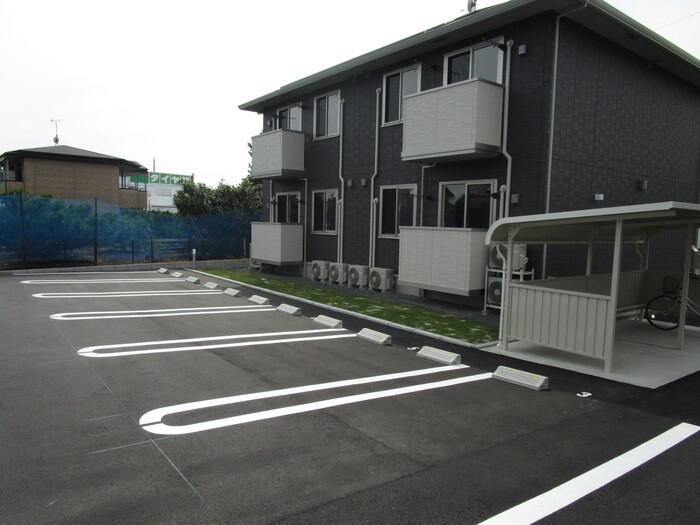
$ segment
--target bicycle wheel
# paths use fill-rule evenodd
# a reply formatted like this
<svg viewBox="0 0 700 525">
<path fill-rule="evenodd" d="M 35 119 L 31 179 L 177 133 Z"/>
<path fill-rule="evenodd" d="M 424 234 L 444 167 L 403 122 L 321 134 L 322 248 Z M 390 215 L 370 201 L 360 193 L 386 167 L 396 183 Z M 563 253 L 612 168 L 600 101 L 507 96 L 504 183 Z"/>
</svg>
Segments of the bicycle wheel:
<svg viewBox="0 0 700 525">
<path fill-rule="evenodd" d="M 671 330 L 677 328 L 679 324 L 680 310 L 680 301 L 674 297 L 665 295 L 661 295 L 650 300 L 646 305 L 644 315 L 648 322 L 657 329 L 666 330 Z"/>
</svg>

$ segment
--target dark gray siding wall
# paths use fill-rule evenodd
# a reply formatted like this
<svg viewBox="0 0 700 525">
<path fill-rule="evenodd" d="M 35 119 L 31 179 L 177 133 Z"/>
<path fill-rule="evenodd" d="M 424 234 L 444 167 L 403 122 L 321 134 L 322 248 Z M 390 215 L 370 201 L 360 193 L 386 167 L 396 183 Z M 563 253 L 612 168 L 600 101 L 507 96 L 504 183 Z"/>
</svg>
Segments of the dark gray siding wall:
<svg viewBox="0 0 700 525">
<path fill-rule="evenodd" d="M 565 19 L 561 27 L 552 177 L 551 212 L 664 201 L 698 202 L 700 170 L 700 90 L 608 41 Z M 666 233 L 653 240 L 651 266 L 660 270 L 679 271 L 682 257 L 684 235 Z M 581 250 L 550 247 L 546 272 L 551 275 L 567 275 L 581 273 L 585 267 L 585 256 Z M 598 271 L 609 271 L 611 258 L 607 249 L 606 256 L 597 261 Z M 632 253 L 625 258 L 626 268 L 635 268 L 640 258 Z M 592 196 L 598 193 L 605 195 L 604 202 L 595 202 Z M 639 191 L 640 180 L 647 180 L 647 190 Z"/>
<path fill-rule="evenodd" d="M 527 214 L 541 211 L 544 195 L 543 167 L 546 142 L 551 52 L 552 16 L 545 15 L 484 35 L 488 38 L 504 37 L 528 45 L 528 56 L 521 57 L 514 56 L 512 65 L 511 124 L 509 139 L 514 160 L 513 177 L 514 192 L 522 192 L 521 204 L 512 208 L 511 214 Z M 345 221 L 343 261 L 350 264 L 369 264 L 371 198 L 370 183 L 374 169 L 376 121 L 376 90 L 382 87 L 383 74 L 413 63 L 412 60 L 350 80 L 337 86 L 344 101 L 343 174 L 346 184 L 344 190 L 344 215 Z M 416 199 L 417 223 L 420 224 L 421 199 L 423 210 L 423 226 L 438 225 L 439 182 L 462 180 L 496 179 L 500 185 L 505 183 L 506 165 L 504 157 L 442 164 L 425 171 L 425 188 L 421 187 L 422 164 L 401 161 L 402 124 L 379 127 L 378 169 L 375 181 L 375 196 L 379 198 L 381 186 L 400 184 L 416 184 L 419 195 Z M 311 192 L 318 189 L 341 189 L 338 174 L 339 137 L 317 140 L 312 139 L 314 97 L 330 90 L 303 96 L 303 129 L 306 133 L 306 158 L 308 181 L 307 225 L 312 221 Z M 421 90 L 442 86 L 444 53 L 483 41 L 480 37 L 447 47 L 440 47 L 416 58 L 422 65 Z M 307 260 L 336 260 L 337 236 L 313 234 L 307 227 Z M 377 238 L 375 265 L 398 270 L 399 239 Z M 273 191 L 304 191 L 303 181 L 289 180 L 273 182 Z M 270 108 L 264 118 L 266 131 L 270 130 L 268 122 L 277 108 Z M 268 204 L 270 196 L 267 192 L 263 198 Z M 269 182 L 265 182 L 265 191 L 269 192 Z"/>
<path fill-rule="evenodd" d="M 593 193 L 605 193 L 604 206 L 668 200 L 695 201 L 699 192 L 698 176 L 700 108 L 697 89 L 656 68 L 649 68 L 645 61 L 562 18 L 551 202 L 551 212 L 594 207 Z M 345 225 L 343 263 L 369 264 L 371 195 L 370 185 L 375 163 L 376 89 L 381 88 L 384 74 L 415 62 L 411 60 L 346 81 L 287 103 L 302 103 L 308 185 L 306 197 L 302 180 L 273 181 L 273 191 L 300 191 L 307 223 L 307 260 L 336 260 L 338 236 L 311 233 L 313 189 L 341 189 L 338 176 L 340 137 L 318 140 L 312 138 L 314 97 L 338 88 L 344 101 L 343 174 L 347 185 L 343 188 Z M 555 18 L 550 12 L 486 34 L 482 38 L 513 40 L 508 147 L 512 159 L 512 193 L 520 195 L 520 202 L 510 206 L 511 217 L 545 212 L 546 181 Z M 375 197 L 379 197 L 381 185 L 417 184 L 418 225 L 422 202 L 424 227 L 438 225 L 439 182 L 460 180 L 496 179 L 499 186 L 506 182 L 506 162 L 504 157 L 441 164 L 425 170 L 425 186 L 421 188 L 421 163 L 401 162 L 402 124 L 380 127 Z M 421 87 L 423 91 L 442 85 L 444 53 L 480 42 L 482 36 L 446 47 L 437 47 L 414 59 L 422 64 Z M 585 258 L 579 252 L 551 247 L 548 254 L 548 274 L 555 275 L 581 273 Z M 376 239 L 376 265 L 398 270 L 399 239 Z M 542 263 L 541 249 L 534 247 L 529 250 L 530 266 L 539 269 Z M 266 132 L 269 127 L 275 108 L 269 108 L 264 118 Z M 637 180 L 648 179 L 648 191 L 637 191 Z M 520 44 L 527 44 L 527 55 L 519 56 L 517 51 Z M 269 203 L 269 184 L 266 180 L 264 202 Z"/>
</svg>

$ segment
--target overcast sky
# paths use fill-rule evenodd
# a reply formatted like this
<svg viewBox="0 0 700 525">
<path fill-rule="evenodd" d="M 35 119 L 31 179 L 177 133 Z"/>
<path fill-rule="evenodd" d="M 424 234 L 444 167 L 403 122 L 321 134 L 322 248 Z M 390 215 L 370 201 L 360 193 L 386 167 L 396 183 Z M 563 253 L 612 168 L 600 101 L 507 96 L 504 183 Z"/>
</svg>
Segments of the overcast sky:
<svg viewBox="0 0 700 525">
<path fill-rule="evenodd" d="M 276 90 L 281 86 L 465 14 L 467 1 L 439 0 L 420 2 L 357 0 L 350 4 L 316 0 L 281 1 L 189 0 L 0 0 L 2 79 L 0 83 L 0 152 L 52 145 L 55 132 L 51 119 L 58 120 L 59 143 L 137 161 L 152 170 L 154 157 L 156 171 L 196 175 L 194 180 L 215 186 L 220 180 L 236 185 L 246 174 L 249 161 L 247 142 L 262 129 L 262 116 L 238 110 L 236 106 Z M 612 0 L 608 2 L 694 55 L 700 57 L 700 4 L 695 0 Z M 502 2 L 478 0 L 477 10 Z"/>
</svg>

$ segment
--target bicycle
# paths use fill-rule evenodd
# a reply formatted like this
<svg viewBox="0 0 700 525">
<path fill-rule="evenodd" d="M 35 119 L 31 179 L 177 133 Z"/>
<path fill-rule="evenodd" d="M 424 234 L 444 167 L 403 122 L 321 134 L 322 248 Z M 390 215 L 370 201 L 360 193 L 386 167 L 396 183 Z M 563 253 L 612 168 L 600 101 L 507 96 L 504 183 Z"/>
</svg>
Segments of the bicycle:
<svg viewBox="0 0 700 525">
<path fill-rule="evenodd" d="M 644 318 L 654 327 L 661 330 L 672 330 L 678 328 L 680 319 L 681 299 L 681 287 L 680 280 L 675 276 L 666 276 L 664 279 L 662 289 L 663 294 L 652 298 L 646 305 L 644 311 Z M 686 324 L 700 326 L 700 306 L 689 297 L 687 301 Z M 692 250 L 696 255 L 700 255 L 700 250 L 696 246 L 692 246 Z M 690 277 L 694 279 L 700 279 L 698 276 L 691 274 Z M 689 319 L 692 313 L 696 317 Z"/>
</svg>

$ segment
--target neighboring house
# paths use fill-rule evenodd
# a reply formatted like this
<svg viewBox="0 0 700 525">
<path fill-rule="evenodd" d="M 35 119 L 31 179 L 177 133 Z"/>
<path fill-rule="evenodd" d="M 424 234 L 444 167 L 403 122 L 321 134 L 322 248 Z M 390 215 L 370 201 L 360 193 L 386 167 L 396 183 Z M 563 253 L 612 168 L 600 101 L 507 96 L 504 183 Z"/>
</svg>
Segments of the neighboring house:
<svg viewBox="0 0 700 525">
<path fill-rule="evenodd" d="M 129 182 L 130 187 L 139 188 L 146 188 L 148 197 L 147 206 L 148 210 L 158 211 L 177 212 L 177 208 L 174 203 L 174 194 L 181 189 L 183 182 L 194 181 L 194 175 L 185 175 L 156 172 L 151 172 L 147 174 L 135 175 L 131 176 Z"/>
<path fill-rule="evenodd" d="M 264 133 L 253 138 L 252 177 L 264 180 L 263 207 L 269 223 L 253 225 L 253 257 L 275 265 L 304 265 L 306 275 L 313 260 L 393 269 L 402 291 L 430 290 L 468 296 L 483 289 L 488 250 L 484 243 L 487 227 L 501 217 L 664 201 L 697 202 L 700 194 L 700 61 L 611 6 L 599 0 L 515 0 L 469 14 L 295 82 L 239 107 L 263 114 Z M 540 277 L 582 274 L 586 264 L 585 252 L 553 246 L 528 250 L 528 264 Z M 651 263 L 677 265 L 671 255 L 683 245 L 668 241 L 668 250 Z"/>
<path fill-rule="evenodd" d="M 21 190 L 30 195 L 49 195 L 55 198 L 84 199 L 97 199 L 107 202 L 133 208 L 146 208 L 147 202 L 145 188 L 130 188 L 128 182 L 131 176 L 137 174 L 147 174 L 147 168 L 136 162 L 63 145 L 48 147 L 16 150 L 4 153 L 0 158 L 0 191 L 6 193 L 15 190 Z"/>
</svg>

